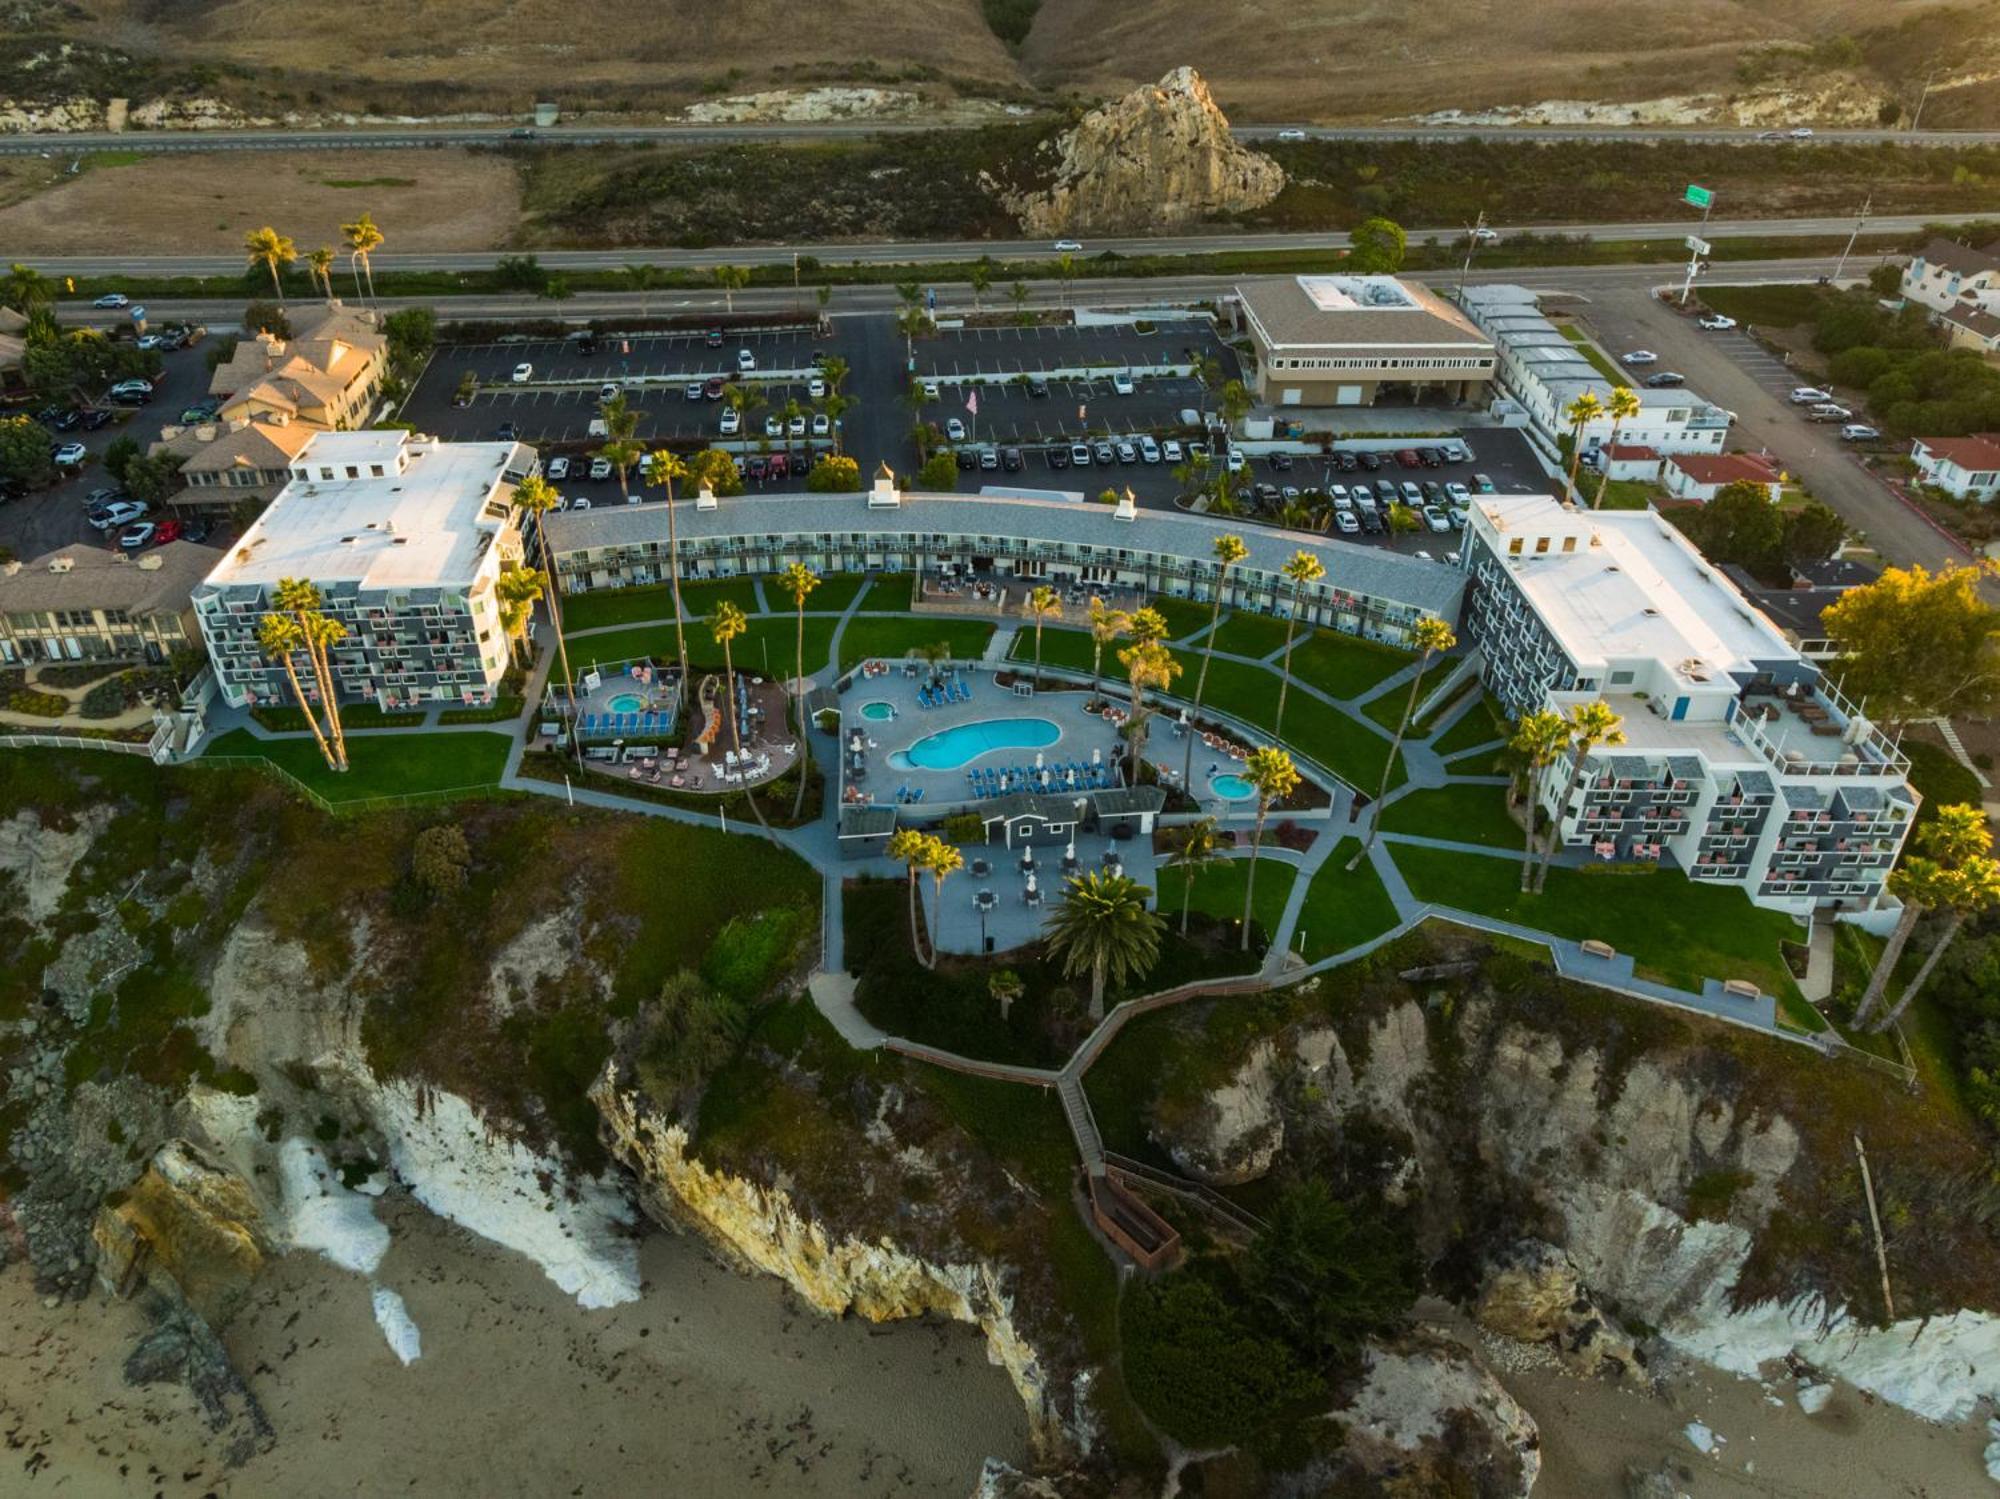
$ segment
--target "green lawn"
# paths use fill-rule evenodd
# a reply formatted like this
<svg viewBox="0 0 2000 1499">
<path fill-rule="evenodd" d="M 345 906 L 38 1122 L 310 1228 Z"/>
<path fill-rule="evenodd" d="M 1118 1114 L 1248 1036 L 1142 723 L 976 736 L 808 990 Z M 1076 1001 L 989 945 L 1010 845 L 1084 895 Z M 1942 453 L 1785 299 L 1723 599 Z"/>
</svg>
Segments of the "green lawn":
<svg viewBox="0 0 2000 1499">
<path fill-rule="evenodd" d="M 675 630 L 671 624 L 654 624 L 567 639 L 572 669 L 580 675 L 596 663 L 611 663 L 646 657 L 664 663 L 677 659 Z M 746 631 L 731 644 L 735 665 L 754 674 L 790 677 L 795 659 L 797 622 L 795 615 L 771 614 L 751 617 Z M 808 673 L 825 666 L 837 617 L 808 614 L 805 620 L 805 653 Z M 720 667 L 723 653 L 703 622 L 691 621 L 685 627 L 691 664 Z"/>
<path fill-rule="evenodd" d="M 663 584 L 656 586 L 609 588 L 564 595 L 561 604 L 565 634 L 573 636 L 579 631 L 644 621 L 671 618 L 673 610 L 669 586 Z"/>
<path fill-rule="evenodd" d="M 1042 661 L 1046 666 L 1067 668 L 1087 674 L 1091 669 L 1093 643 L 1088 631 L 1044 626 L 1042 640 Z M 1016 635 L 1009 658 L 1017 663 L 1032 663 L 1035 658 L 1035 641 L 1033 628 L 1024 628 Z M 1105 646 L 1103 668 L 1107 676 L 1122 681 L 1122 671 L 1117 662 L 1118 642 Z"/>
<path fill-rule="evenodd" d="M 822 577 L 819 586 L 808 595 L 806 605 L 808 613 L 841 613 L 872 582 L 868 574 L 837 574 Z M 891 587 L 875 595 L 870 601 L 871 605 L 895 608 L 902 607 L 906 600 L 901 590 Z M 790 596 L 767 580 L 765 589 L 766 597 L 775 606 L 790 607 Z"/>
<path fill-rule="evenodd" d="M 1491 742 L 1508 738 L 1510 731 L 1497 699 L 1490 694 L 1484 694 L 1480 702 L 1464 712 L 1452 726 L 1436 740 L 1432 747 L 1438 755 L 1445 757 Z"/>
<path fill-rule="evenodd" d="M 1901 747 L 1910 762 L 1910 782 L 1926 800 L 1917 817 L 1920 824 L 1930 819 L 1941 805 L 1966 803 L 1976 806 L 1981 805 L 1982 793 L 1977 778 L 1944 748 L 1924 741 L 1906 739 Z"/>
<path fill-rule="evenodd" d="M 408 728 L 420 726 L 425 715 L 421 712 L 388 712 L 371 703 L 357 703 L 344 706 L 341 711 L 341 721 L 345 729 Z M 275 733 L 307 732 L 309 726 L 303 711 L 296 707 L 265 706 L 252 709 L 252 716 L 261 724 Z"/>
<path fill-rule="evenodd" d="M 1165 616 L 1169 626 L 1169 641 L 1179 641 L 1186 637 L 1197 637 L 1207 631 L 1214 613 L 1212 603 L 1156 596 L 1150 602 L 1150 606 Z"/>
<path fill-rule="evenodd" d="M 1460 783 L 1413 792 L 1388 806 L 1382 813 L 1382 829 L 1500 848 L 1520 846 L 1525 833 L 1506 812 L 1504 787 Z"/>
<path fill-rule="evenodd" d="M 1780 953 L 1781 940 L 1803 940 L 1803 928 L 1784 914 L 1757 909 L 1740 890 L 1697 884 L 1675 870 L 1551 869 L 1544 894 L 1523 894 L 1519 889 L 1519 866 L 1515 860 L 1399 845 L 1393 848 L 1394 859 L 1418 898 L 1513 922 L 1576 940 L 1597 938 L 1633 956 L 1642 974 L 1698 993 L 1703 978 L 1751 978 L 1773 995 L 1788 996 L 1798 992 Z"/>
<path fill-rule="evenodd" d="M 1283 647 L 1286 621 L 1271 616 L 1237 612 L 1226 617 L 1215 634 L 1214 641 L 1217 650 L 1250 657 L 1261 657 Z M 1294 656 L 1314 632 L 1310 626 L 1302 626 L 1295 634 Z"/>
<path fill-rule="evenodd" d="M 1193 881 L 1192 909 L 1232 923 L 1241 919 L 1249 862 L 1239 857 L 1200 870 Z M 1295 867 L 1281 860 L 1259 859 L 1253 915 L 1268 940 L 1275 935 L 1297 874 Z M 1177 930 L 1187 875 L 1179 866 L 1167 865 L 1158 871 L 1158 912 Z"/>
<path fill-rule="evenodd" d="M 1364 692 L 1416 659 L 1412 653 L 1339 632 L 1320 630 L 1295 645 L 1292 664 L 1295 678 L 1309 683 L 1336 699 L 1349 699 Z"/>
<path fill-rule="evenodd" d="M 899 659 L 922 646 L 941 641 L 949 643 L 953 660 L 978 660 L 991 638 L 995 627 L 986 621 L 943 618 L 894 616 L 890 617 L 858 617 L 851 621 L 842 637 L 839 668 L 844 672 L 872 657 Z"/>
<path fill-rule="evenodd" d="M 1591 342 L 1583 329 L 1573 324 L 1565 322 L 1557 325 L 1565 337 L 1576 347 L 1578 351 L 1602 376 L 1615 385 L 1630 385 L 1631 377 L 1625 373 Z"/>
<path fill-rule="evenodd" d="M 1360 711 L 1393 735 L 1402 721 L 1402 714 L 1410 705 L 1410 694 L 1407 684 L 1400 684 L 1361 706 Z M 1411 724 L 1408 737 L 1418 739 L 1424 738 L 1426 725 L 1419 721 Z M 1422 704 L 1431 689 L 1427 684 L 1418 691 L 1418 703 Z"/>
<path fill-rule="evenodd" d="M 1322 959 L 1395 928 L 1398 920 L 1396 909 L 1372 864 L 1365 860 L 1351 873 L 1343 867 L 1356 850 L 1357 839 L 1343 838 L 1311 883 L 1301 912 L 1293 944 L 1309 962 Z"/>
<path fill-rule="evenodd" d="M 1818 286 L 1806 284 L 1769 284 L 1749 286 L 1715 286 L 1702 288 L 1701 299 L 1711 310 L 1736 318 L 1743 323 L 1773 327 L 1792 327 L 1815 320 L 1827 294 Z"/>
<path fill-rule="evenodd" d="M 259 740 L 245 730 L 235 730 L 216 739 L 203 758 L 236 755 L 262 756 L 331 802 L 496 785 L 505 764 L 512 737 L 502 733 L 418 733 L 348 739 L 350 769 L 344 775 L 330 772 L 312 739 Z"/>
<path fill-rule="evenodd" d="M 1644 510 L 1651 506 L 1656 497 L 1665 498 L 1654 482 L 1639 480 L 1612 480 L 1605 488 L 1601 503 L 1595 507 L 1605 510 Z M 1585 479 L 1584 486 L 1588 498 L 1596 500 L 1596 482 Z"/>
</svg>

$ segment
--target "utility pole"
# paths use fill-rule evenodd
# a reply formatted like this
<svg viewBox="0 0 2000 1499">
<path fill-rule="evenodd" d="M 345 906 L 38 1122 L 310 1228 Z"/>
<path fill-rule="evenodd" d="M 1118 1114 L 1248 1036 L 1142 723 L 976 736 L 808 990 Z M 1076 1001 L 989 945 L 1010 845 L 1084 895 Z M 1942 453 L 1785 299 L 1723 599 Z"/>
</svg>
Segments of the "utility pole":
<svg viewBox="0 0 2000 1499">
<path fill-rule="evenodd" d="M 1847 261 L 1868 218 L 1872 204 L 1872 192 L 1865 199 L 1854 229 L 1838 261 L 1832 279 L 1835 283 L 1839 281 Z"/>
<path fill-rule="evenodd" d="M 1477 216 L 1475 224 L 1467 229 L 1468 248 L 1459 275 L 1457 287 L 1457 301 L 1463 306 L 1463 294 L 1471 263 L 1480 240 L 1480 235 L 1486 226 L 1483 208 Z"/>
<path fill-rule="evenodd" d="M 1912 134 L 1916 132 L 1938 68 L 1934 63 L 1927 75 L 1916 109 L 1913 114 L 1909 129 Z"/>
</svg>

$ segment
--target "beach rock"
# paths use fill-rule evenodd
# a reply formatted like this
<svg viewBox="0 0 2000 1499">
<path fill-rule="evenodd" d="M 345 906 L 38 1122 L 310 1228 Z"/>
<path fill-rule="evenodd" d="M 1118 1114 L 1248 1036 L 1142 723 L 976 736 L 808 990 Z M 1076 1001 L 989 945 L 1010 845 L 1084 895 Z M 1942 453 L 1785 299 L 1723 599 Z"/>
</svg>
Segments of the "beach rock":
<svg viewBox="0 0 2000 1499">
<path fill-rule="evenodd" d="M 214 1330 L 171 1286 L 149 1289 L 142 1304 L 153 1325 L 129 1353 L 123 1371 L 127 1382 L 136 1385 L 164 1382 L 183 1383 L 195 1398 L 224 1458 L 232 1466 L 240 1465 L 257 1452 L 268 1448 L 274 1439 L 274 1431 L 262 1407 L 235 1370 Z"/>
<path fill-rule="evenodd" d="M 1281 168 L 1268 157 L 1236 143 L 1204 80 L 1192 68 L 1182 67 L 1091 112 L 1049 146 L 1059 158 L 1048 189 L 1002 198 L 1029 235 L 1093 232 L 1141 232 L 1171 228 L 1261 207 L 1275 198 L 1287 180 Z"/>
<path fill-rule="evenodd" d="M 1464 1345 L 1434 1330 L 1424 1328 L 1390 1346 L 1369 1347 L 1363 1384 L 1351 1404 L 1330 1417 L 1346 1430 L 1341 1457 L 1378 1481 L 1396 1480 L 1394 1492 L 1476 1494 L 1481 1499 L 1527 1499 L 1540 1471 L 1539 1433 L 1533 1420 Z"/>
<path fill-rule="evenodd" d="M 198 1315 L 216 1325 L 226 1322 L 261 1269 L 266 1255 L 261 1211 L 248 1184 L 234 1172 L 213 1161 L 184 1139 L 162 1145 L 136 1183 L 102 1207 L 93 1230 L 101 1282 L 115 1295 L 129 1296 L 142 1285 L 168 1279 Z"/>
<path fill-rule="evenodd" d="M 1633 1340 L 1595 1304 L 1567 1253 L 1543 1241 L 1522 1241 L 1491 1266 L 1474 1314 L 1481 1325 L 1502 1336 L 1547 1347 L 1571 1372 L 1622 1381 L 1643 1379 L 1644 1360 Z"/>
</svg>

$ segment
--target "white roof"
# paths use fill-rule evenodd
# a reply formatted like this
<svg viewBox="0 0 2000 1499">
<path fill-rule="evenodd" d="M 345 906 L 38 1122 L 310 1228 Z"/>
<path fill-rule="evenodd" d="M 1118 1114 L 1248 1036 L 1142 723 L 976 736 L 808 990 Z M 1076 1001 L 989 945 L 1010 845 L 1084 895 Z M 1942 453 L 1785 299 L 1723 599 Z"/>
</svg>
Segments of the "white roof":
<svg viewBox="0 0 2000 1499">
<path fill-rule="evenodd" d="M 204 587 L 274 584 L 285 578 L 303 578 L 325 586 L 349 581 L 363 590 L 470 586 L 496 536 L 508 523 L 514 477 L 508 472 L 517 447 L 512 442 L 443 443 L 397 431 L 322 433 L 292 463 L 295 476 L 304 468 L 316 475 L 326 464 L 383 464 L 383 477 L 294 477 L 207 578 Z"/>
<path fill-rule="evenodd" d="M 1595 512 L 1568 509 L 1548 496 L 1487 496 L 1474 499 L 1473 523 L 1548 628 L 1579 666 L 1602 668 L 1609 661 L 1651 660 L 1686 678 L 1690 662 L 1710 681 L 1726 687 L 1725 673 L 1749 673 L 1799 657 L 1780 632 L 1666 520 L 1653 511 Z M 1509 555 L 1509 543 L 1517 536 L 1525 541 L 1520 555 Z M 1542 537 L 1550 538 L 1546 552 L 1535 550 Z M 1573 538 L 1572 550 L 1563 551 L 1564 538 Z"/>
</svg>

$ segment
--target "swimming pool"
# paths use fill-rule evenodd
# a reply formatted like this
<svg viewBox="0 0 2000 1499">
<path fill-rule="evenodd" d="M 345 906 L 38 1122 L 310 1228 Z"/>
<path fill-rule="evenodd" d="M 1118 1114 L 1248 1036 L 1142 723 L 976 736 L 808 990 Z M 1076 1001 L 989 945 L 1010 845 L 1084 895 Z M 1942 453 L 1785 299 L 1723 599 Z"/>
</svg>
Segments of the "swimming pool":
<svg viewBox="0 0 2000 1499">
<path fill-rule="evenodd" d="M 959 768 L 982 756 L 999 751 L 1043 748 L 1056 742 L 1062 734 L 1055 722 L 1040 718 L 1011 718 L 963 724 L 932 734 L 889 756 L 889 766 L 899 770 L 950 770 Z"/>
<path fill-rule="evenodd" d="M 895 710 L 891 704 L 881 701 L 872 701 L 862 705 L 859 711 L 861 718 L 872 721 L 885 721 L 895 718 Z"/>
<path fill-rule="evenodd" d="M 1210 789 L 1215 795 L 1227 800 L 1242 800 L 1254 798 L 1255 786 L 1245 777 L 1230 773 L 1225 773 L 1210 777 Z"/>
<path fill-rule="evenodd" d="M 646 699 L 642 694 L 631 692 L 621 692 L 609 697 L 605 708 L 611 713 L 626 714 L 642 712 L 646 710 Z"/>
</svg>

